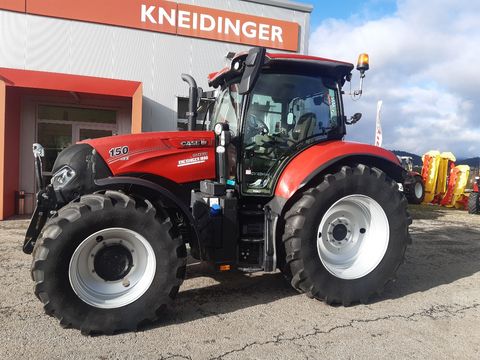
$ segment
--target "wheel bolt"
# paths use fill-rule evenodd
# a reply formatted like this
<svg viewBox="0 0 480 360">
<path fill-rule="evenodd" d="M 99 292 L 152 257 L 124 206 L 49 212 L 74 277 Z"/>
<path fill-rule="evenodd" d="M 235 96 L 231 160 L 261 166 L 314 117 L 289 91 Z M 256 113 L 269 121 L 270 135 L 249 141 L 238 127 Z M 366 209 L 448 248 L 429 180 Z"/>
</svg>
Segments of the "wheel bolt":
<svg viewBox="0 0 480 360">
<path fill-rule="evenodd" d="M 97 236 L 96 241 L 99 242 L 103 241 L 104 240 L 103 236 Z"/>
</svg>

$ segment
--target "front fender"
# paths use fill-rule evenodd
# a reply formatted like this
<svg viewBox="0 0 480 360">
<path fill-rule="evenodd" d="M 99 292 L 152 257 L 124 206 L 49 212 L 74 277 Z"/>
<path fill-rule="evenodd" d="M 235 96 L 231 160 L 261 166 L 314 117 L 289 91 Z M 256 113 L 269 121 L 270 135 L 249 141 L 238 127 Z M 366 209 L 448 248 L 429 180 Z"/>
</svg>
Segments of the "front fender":
<svg viewBox="0 0 480 360">
<path fill-rule="evenodd" d="M 377 167 L 386 172 L 388 176 L 398 182 L 402 182 L 406 171 L 401 167 L 397 157 L 391 152 L 382 148 L 366 144 L 336 140 L 325 142 L 309 147 L 292 159 L 283 171 L 275 188 L 275 196 L 282 198 L 287 200 L 300 189 L 312 181 L 329 168 L 336 165 L 341 164 L 366 163 L 365 165 Z"/>
</svg>

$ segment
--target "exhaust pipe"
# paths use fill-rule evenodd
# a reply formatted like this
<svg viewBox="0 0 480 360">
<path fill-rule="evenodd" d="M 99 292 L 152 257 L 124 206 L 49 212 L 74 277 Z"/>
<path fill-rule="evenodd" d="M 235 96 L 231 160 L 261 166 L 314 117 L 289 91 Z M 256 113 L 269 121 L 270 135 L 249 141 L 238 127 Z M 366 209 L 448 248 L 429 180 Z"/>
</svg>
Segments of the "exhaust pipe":
<svg viewBox="0 0 480 360">
<path fill-rule="evenodd" d="M 198 96 L 198 91 L 196 82 L 193 77 L 187 74 L 182 74 L 181 79 L 189 84 L 189 97 L 188 112 L 186 113 L 188 121 L 188 131 L 193 131 L 196 127 L 197 112 Z"/>
</svg>

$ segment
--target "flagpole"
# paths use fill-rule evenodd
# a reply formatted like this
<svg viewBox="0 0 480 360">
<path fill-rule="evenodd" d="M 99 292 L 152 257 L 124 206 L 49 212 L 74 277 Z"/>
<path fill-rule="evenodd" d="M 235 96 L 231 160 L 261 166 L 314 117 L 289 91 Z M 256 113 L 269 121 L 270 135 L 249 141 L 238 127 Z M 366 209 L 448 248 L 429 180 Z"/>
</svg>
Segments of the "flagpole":
<svg viewBox="0 0 480 360">
<path fill-rule="evenodd" d="M 383 137 L 381 123 L 381 111 L 383 103 L 384 102 L 380 99 L 377 103 L 376 121 L 375 140 L 375 146 L 381 147 L 382 145 Z"/>
</svg>

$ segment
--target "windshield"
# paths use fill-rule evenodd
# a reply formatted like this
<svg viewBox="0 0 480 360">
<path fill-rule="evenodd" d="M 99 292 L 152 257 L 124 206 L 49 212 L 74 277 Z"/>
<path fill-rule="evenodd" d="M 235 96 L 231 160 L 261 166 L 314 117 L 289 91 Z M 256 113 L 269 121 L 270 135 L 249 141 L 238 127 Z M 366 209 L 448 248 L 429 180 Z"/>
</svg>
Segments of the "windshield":
<svg viewBox="0 0 480 360">
<path fill-rule="evenodd" d="M 238 134 L 239 117 L 241 113 L 241 104 L 243 96 L 238 94 L 238 83 L 234 83 L 226 87 L 217 98 L 209 127 L 209 129 L 213 130 L 216 123 L 228 123 L 230 130 L 234 136 Z"/>
<path fill-rule="evenodd" d="M 336 83 L 330 79 L 297 74 L 262 73 L 259 78 L 252 93 L 249 98 L 249 104 L 244 127 L 244 149 L 243 166 L 245 177 L 243 184 L 243 191 L 255 193 L 270 193 L 273 182 L 274 174 L 283 160 L 298 149 L 314 142 L 332 135 L 339 136 L 340 117 L 337 96 Z"/>
</svg>

